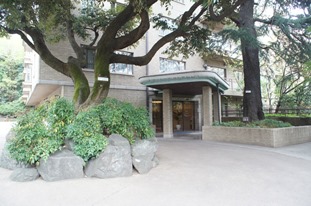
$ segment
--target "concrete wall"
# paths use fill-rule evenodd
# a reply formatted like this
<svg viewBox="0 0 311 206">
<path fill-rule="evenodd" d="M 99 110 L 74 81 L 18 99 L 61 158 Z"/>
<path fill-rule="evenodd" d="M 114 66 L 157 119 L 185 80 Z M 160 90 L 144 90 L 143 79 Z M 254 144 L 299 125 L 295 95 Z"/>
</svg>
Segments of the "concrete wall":
<svg viewBox="0 0 311 206">
<path fill-rule="evenodd" d="M 273 147 L 280 147 L 302 143 L 311 142 L 311 126 L 292 127 L 284 128 L 252 128 L 230 127 L 207 126 L 203 126 L 202 137 L 203 140 L 219 141 L 224 142 L 235 143 L 256 145 L 260 146 Z"/>
</svg>

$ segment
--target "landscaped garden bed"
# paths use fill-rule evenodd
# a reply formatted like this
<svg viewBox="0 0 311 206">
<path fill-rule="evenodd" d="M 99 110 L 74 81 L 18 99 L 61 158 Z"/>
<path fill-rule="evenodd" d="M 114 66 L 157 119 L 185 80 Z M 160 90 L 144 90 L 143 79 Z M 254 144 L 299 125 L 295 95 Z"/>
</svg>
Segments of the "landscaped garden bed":
<svg viewBox="0 0 311 206">
<path fill-rule="evenodd" d="M 89 177 L 107 178 L 129 176 L 133 174 L 133 167 L 138 173 L 143 174 L 148 172 L 159 163 L 156 157 L 157 146 L 154 131 L 149 121 L 149 118 L 145 109 L 135 107 L 128 103 L 124 103 L 113 99 L 107 99 L 104 103 L 82 111 L 76 112 L 72 103 L 64 99 L 60 98 L 44 104 L 22 116 L 18 121 L 15 127 L 8 136 L 6 145 L 0 158 L 0 166 L 5 168 L 14 170 L 10 178 L 15 181 L 29 181 L 37 179 L 40 175 L 45 181 L 54 181 L 66 179 Z"/>
<path fill-rule="evenodd" d="M 259 126 L 251 127 L 242 127 L 243 124 L 246 125 L 245 123 L 239 123 L 242 125 L 233 127 L 228 126 L 203 126 L 202 137 L 203 140 L 219 141 L 223 142 L 245 144 L 256 145 L 260 146 L 273 147 L 281 147 L 291 145 L 304 143 L 311 142 L 311 126 L 302 126 L 296 127 L 290 126 L 278 128 L 260 128 Z"/>
</svg>

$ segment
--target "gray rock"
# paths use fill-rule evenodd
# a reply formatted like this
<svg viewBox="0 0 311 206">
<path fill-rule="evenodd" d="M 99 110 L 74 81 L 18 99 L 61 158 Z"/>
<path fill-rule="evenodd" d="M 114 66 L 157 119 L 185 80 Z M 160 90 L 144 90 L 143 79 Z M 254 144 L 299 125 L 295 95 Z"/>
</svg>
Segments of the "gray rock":
<svg viewBox="0 0 311 206">
<path fill-rule="evenodd" d="M 133 171 L 131 153 L 130 145 L 127 139 L 119 135 L 111 135 L 109 138 L 109 144 L 105 150 L 96 158 L 89 161 L 85 169 L 85 174 L 90 177 L 106 178 L 117 177 L 131 176 Z"/>
<path fill-rule="evenodd" d="M 129 145 L 129 141 L 125 138 L 118 134 L 113 134 L 109 136 L 109 144 L 113 146 L 123 146 L 128 147 Z"/>
<path fill-rule="evenodd" d="M 65 141 L 65 148 L 71 151 L 75 150 L 74 149 L 74 144 L 73 140 L 69 139 L 66 138 Z"/>
<path fill-rule="evenodd" d="M 17 168 L 19 169 L 15 169 L 10 176 L 10 178 L 12 181 L 21 182 L 33 181 L 37 179 L 39 176 L 39 174 L 36 168 Z"/>
<path fill-rule="evenodd" d="M 84 162 L 82 158 L 76 155 L 71 151 L 67 149 L 66 149 L 59 151 L 50 156 L 46 161 L 42 160 L 40 160 L 40 164 L 37 168 L 39 173 L 44 180 L 49 181 L 54 181 L 68 179 L 82 178 L 84 177 L 83 168 Z"/>
<path fill-rule="evenodd" d="M 156 152 L 158 148 L 158 144 L 156 138 L 150 138 L 152 139 L 136 140 L 135 142 L 132 146 L 132 155 L 134 156 L 138 156 L 145 155 L 151 153 L 156 153 Z"/>
<path fill-rule="evenodd" d="M 132 149 L 132 159 L 134 168 L 141 174 L 143 174 L 148 173 L 151 169 L 159 164 L 159 162 L 156 156 L 156 153 L 158 146 L 156 139 L 154 138 L 155 139 L 143 140 L 136 140 L 131 149 Z"/>
<path fill-rule="evenodd" d="M 153 168 L 158 166 L 159 164 L 159 160 L 157 156 L 155 155 L 152 161 L 153 165 Z"/>
<path fill-rule="evenodd" d="M 30 167 L 30 165 L 19 162 L 12 158 L 11 157 L 7 147 L 8 145 L 8 143 L 5 143 L 4 148 L 3 147 L 2 153 L 0 157 L 0 167 L 7 169 L 12 170 L 19 168 L 25 168 Z"/>
</svg>

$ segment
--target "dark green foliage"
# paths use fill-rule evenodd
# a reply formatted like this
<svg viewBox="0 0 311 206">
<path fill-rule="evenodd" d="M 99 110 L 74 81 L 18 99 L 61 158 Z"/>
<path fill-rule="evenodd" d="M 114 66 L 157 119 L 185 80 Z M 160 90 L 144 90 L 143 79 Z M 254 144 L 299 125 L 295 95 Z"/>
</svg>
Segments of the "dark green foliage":
<svg viewBox="0 0 311 206">
<path fill-rule="evenodd" d="M 121 102 L 114 99 L 108 99 L 102 104 L 96 107 L 90 108 L 75 115 L 73 103 L 61 98 L 46 103 L 22 116 L 18 121 L 15 131 L 15 138 L 9 142 L 9 150 L 13 158 L 21 162 L 32 164 L 38 164 L 41 158 L 46 159 L 53 153 L 62 148 L 65 138 L 72 139 L 74 143 L 74 152 L 86 161 L 97 156 L 105 149 L 108 144 L 108 139 L 102 134 L 119 134 L 126 137 L 132 144 L 136 138 L 144 139 L 154 136 L 154 131 L 151 126 L 149 120 L 146 109 L 136 108 L 130 104 Z"/>
<path fill-rule="evenodd" d="M 87 111 L 83 111 L 78 114 L 72 124 L 68 127 L 68 131 L 67 138 L 74 140 L 74 152 L 81 157 L 86 161 L 93 157 L 95 157 L 101 153 L 105 149 L 108 144 L 107 138 L 103 135 L 103 131 L 100 118 L 96 108 L 92 108 Z"/>
<path fill-rule="evenodd" d="M 146 110 L 141 108 L 135 108 L 132 104 L 128 103 L 121 102 L 115 99 L 111 99 L 107 98 L 103 104 L 97 107 L 97 111 L 100 113 L 101 117 L 102 124 L 106 134 L 112 134 L 114 133 L 119 134 L 125 137 L 132 143 L 134 142 L 136 138 L 144 139 L 149 138 L 154 136 L 154 131 L 151 126 L 149 118 Z"/>
<path fill-rule="evenodd" d="M 20 100 L 16 100 L 11 102 L 5 103 L 1 103 L 0 106 L 0 116 L 18 116 L 25 111 L 25 107 L 24 103 Z"/>
<path fill-rule="evenodd" d="M 62 137 L 62 138 L 66 136 L 67 129 L 67 125 L 71 124 L 74 118 L 74 107 L 73 103 L 63 98 L 51 102 L 48 106 L 48 110 L 46 118 L 46 120 L 49 124 L 48 123 L 49 130 L 54 136 L 58 136 Z"/>
<path fill-rule="evenodd" d="M 11 102 L 20 98 L 22 94 L 23 70 L 22 60 L 17 59 L 10 55 L 6 56 L 1 56 L 0 59 L 0 94 L 1 92 L 0 99 L 0 103 L 4 103 Z"/>
<path fill-rule="evenodd" d="M 10 141 L 8 148 L 12 157 L 18 161 L 31 164 L 38 164 L 41 158 L 46 160 L 50 154 L 54 153 L 62 147 L 64 143 L 65 128 L 72 120 L 74 113 L 73 104 L 63 99 L 56 99 L 50 103 L 46 103 L 35 109 L 20 117 L 16 126 L 14 129 L 15 133 L 15 138 Z"/>
<path fill-rule="evenodd" d="M 217 126 L 234 127 L 242 127 L 259 128 L 280 128 L 285 127 L 289 127 L 293 126 L 289 123 L 284 122 L 271 119 L 266 119 L 264 120 L 251 122 L 247 123 L 239 121 L 224 122 L 220 123 L 215 122 L 213 125 L 213 126 Z"/>
<path fill-rule="evenodd" d="M 57 139 L 51 137 L 48 130 L 47 131 L 47 126 L 43 119 L 43 117 L 38 110 L 32 110 L 25 115 L 20 118 L 16 127 L 15 128 L 15 138 L 10 141 L 8 148 L 12 157 L 18 161 L 26 163 L 33 164 L 38 163 L 41 158 L 47 159 L 50 154 L 61 148 L 62 142 Z"/>
</svg>

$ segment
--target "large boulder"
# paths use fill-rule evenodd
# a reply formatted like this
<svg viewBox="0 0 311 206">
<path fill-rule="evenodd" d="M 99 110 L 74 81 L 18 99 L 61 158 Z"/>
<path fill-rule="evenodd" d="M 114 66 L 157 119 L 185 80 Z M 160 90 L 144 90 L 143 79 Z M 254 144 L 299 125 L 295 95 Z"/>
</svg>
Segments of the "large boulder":
<svg viewBox="0 0 311 206">
<path fill-rule="evenodd" d="M 71 151 L 67 149 L 63 150 L 59 151 L 48 157 L 49 158 L 45 161 L 46 160 L 40 160 L 40 164 L 37 168 L 39 173 L 44 180 L 49 181 L 54 181 L 67 179 L 82 178 L 84 177 L 83 168 L 84 162 L 82 158 L 76 155 Z"/>
<path fill-rule="evenodd" d="M 17 168 L 19 169 L 15 169 L 10 176 L 11 181 L 24 182 L 36 180 L 39 176 L 39 174 L 36 168 Z"/>
<path fill-rule="evenodd" d="M 130 145 L 127 139 L 119 135 L 114 134 L 109 136 L 109 143 L 105 150 L 96 158 L 89 161 L 85 169 L 85 173 L 88 177 L 109 178 L 113 177 L 117 177 L 132 176 L 132 165 L 131 150 Z"/>
<path fill-rule="evenodd" d="M 158 144 L 155 138 L 151 138 L 153 139 L 143 140 L 136 140 L 131 149 L 132 151 L 132 159 L 134 168 L 141 174 L 143 174 L 148 173 L 151 169 L 159 164 L 156 156 L 156 152 L 158 147 Z"/>
<path fill-rule="evenodd" d="M 17 161 L 11 157 L 7 147 L 8 145 L 8 143 L 5 143 L 5 144 L 0 157 L 0 167 L 7 169 L 12 170 L 19 168 L 26 168 L 31 166 Z"/>
</svg>

